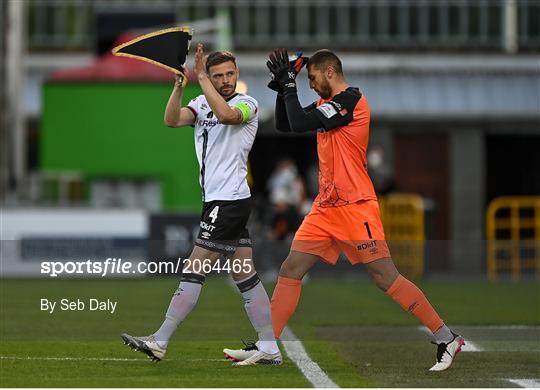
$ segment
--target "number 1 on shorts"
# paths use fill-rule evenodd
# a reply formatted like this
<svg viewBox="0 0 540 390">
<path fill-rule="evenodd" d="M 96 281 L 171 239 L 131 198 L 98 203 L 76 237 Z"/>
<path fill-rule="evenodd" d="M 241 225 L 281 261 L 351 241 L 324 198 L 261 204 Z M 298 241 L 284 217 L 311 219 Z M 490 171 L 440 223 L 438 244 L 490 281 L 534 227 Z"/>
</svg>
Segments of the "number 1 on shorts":
<svg viewBox="0 0 540 390">
<path fill-rule="evenodd" d="M 372 235 L 370 230 L 368 222 L 364 222 L 365 227 L 367 231 L 369 239 L 372 239 Z"/>
</svg>

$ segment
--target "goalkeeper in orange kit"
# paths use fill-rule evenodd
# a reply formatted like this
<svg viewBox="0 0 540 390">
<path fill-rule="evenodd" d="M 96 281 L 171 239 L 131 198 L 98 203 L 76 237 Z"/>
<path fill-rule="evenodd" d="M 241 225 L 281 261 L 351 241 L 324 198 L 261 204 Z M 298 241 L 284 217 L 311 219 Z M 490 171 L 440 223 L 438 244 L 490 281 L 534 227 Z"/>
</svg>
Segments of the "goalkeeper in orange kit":
<svg viewBox="0 0 540 390">
<path fill-rule="evenodd" d="M 433 333 L 437 346 L 436 362 L 430 370 L 441 371 L 450 367 L 455 356 L 464 344 L 464 339 L 449 329 L 417 286 L 399 274 L 390 255 L 380 217 L 378 201 L 368 174 L 366 155 L 369 137 L 370 110 L 365 96 L 356 88 L 350 86 L 344 76 L 340 59 L 330 50 L 320 50 L 308 59 L 303 57 L 292 65 L 285 49 L 279 49 L 271 54 L 267 65 L 273 77 L 270 87 L 278 92 L 275 110 L 277 130 L 288 132 L 301 132 L 316 131 L 319 162 L 319 192 L 309 213 L 296 233 L 288 256 L 281 266 L 277 283 L 272 299 L 272 319 L 275 336 L 279 337 L 299 303 L 303 277 L 319 260 L 334 265 L 342 251 L 352 265 L 363 263 L 378 287 L 384 291 L 405 310 L 412 314 Z M 321 97 L 317 101 L 306 107 L 302 107 L 298 99 L 295 78 L 302 65 L 307 63 L 309 86 Z M 241 350 L 227 350 L 230 355 L 246 353 Z"/>
</svg>

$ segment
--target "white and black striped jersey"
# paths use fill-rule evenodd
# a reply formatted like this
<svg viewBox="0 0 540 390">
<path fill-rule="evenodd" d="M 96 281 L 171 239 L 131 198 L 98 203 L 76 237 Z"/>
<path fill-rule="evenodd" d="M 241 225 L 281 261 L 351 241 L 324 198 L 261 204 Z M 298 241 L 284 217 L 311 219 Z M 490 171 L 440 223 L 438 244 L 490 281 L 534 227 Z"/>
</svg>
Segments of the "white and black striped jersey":
<svg viewBox="0 0 540 390">
<path fill-rule="evenodd" d="M 229 106 L 239 108 L 243 115 L 244 119 L 243 123 L 235 125 L 225 125 L 220 123 L 215 116 L 204 95 L 200 95 L 189 103 L 188 107 L 195 115 L 194 130 L 196 154 L 200 167 L 200 182 L 202 190 L 203 201 L 208 202 L 216 200 L 236 200 L 250 197 L 250 191 L 247 181 L 247 160 L 258 129 L 258 102 L 250 96 L 237 93 L 226 99 Z"/>
</svg>

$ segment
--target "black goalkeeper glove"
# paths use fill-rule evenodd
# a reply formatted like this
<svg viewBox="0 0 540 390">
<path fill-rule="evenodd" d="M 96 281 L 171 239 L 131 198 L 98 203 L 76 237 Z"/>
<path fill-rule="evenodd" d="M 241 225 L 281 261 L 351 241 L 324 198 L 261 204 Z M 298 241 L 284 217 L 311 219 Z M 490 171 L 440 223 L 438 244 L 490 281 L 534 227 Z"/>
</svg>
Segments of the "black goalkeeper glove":
<svg viewBox="0 0 540 390">
<path fill-rule="evenodd" d="M 293 69 L 296 75 L 300 72 L 303 67 L 308 63 L 309 57 L 302 56 L 303 53 L 300 51 L 293 56 L 288 57 L 290 65 Z M 274 74 L 270 72 L 272 79 L 267 86 L 271 89 L 281 94 L 284 93 L 278 82 L 274 78 Z"/>
<path fill-rule="evenodd" d="M 289 59 L 287 51 L 284 49 L 279 49 L 271 53 L 266 64 L 274 79 L 283 93 L 285 94 L 289 91 L 296 92 L 296 86 L 295 79 L 297 74 Z M 302 65 L 300 62 L 298 66 L 299 71 Z"/>
</svg>

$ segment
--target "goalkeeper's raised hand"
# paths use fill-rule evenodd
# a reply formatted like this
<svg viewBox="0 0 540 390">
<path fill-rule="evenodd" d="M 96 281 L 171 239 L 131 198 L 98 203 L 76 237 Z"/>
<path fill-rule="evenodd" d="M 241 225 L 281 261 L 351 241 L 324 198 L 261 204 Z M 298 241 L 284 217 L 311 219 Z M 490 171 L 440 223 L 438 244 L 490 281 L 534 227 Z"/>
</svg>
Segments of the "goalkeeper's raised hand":
<svg viewBox="0 0 540 390">
<path fill-rule="evenodd" d="M 300 51 L 293 56 L 288 58 L 290 66 L 294 71 L 296 76 L 300 72 L 303 67 L 308 63 L 309 57 L 302 56 L 303 53 Z M 271 73 L 272 80 L 268 84 L 268 88 L 269 88 L 281 94 L 284 93 L 279 83 L 275 80 L 273 73 Z"/>
<path fill-rule="evenodd" d="M 266 64 L 271 73 L 273 79 L 277 84 L 283 93 L 285 94 L 289 91 L 296 91 L 296 85 L 295 80 L 297 73 L 301 68 L 305 60 L 302 58 L 301 62 L 296 63 L 294 67 L 289 59 L 287 51 L 284 49 L 278 49 L 269 55 L 269 59 Z"/>
</svg>

